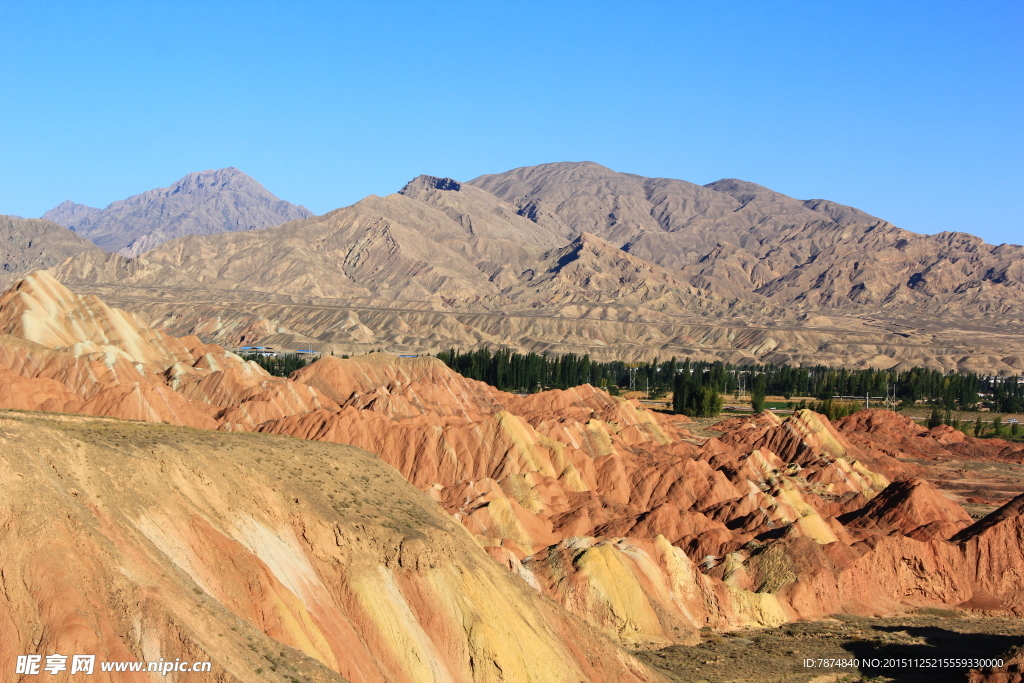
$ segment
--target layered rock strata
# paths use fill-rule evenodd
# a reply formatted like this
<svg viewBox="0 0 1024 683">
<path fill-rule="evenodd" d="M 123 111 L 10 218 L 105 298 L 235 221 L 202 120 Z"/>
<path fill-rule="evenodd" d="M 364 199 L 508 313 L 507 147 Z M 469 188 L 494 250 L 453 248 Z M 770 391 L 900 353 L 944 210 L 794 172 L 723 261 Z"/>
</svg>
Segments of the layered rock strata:
<svg viewBox="0 0 1024 683">
<path fill-rule="evenodd" d="M 9 413 L 0 416 L 0 502 L 2 589 L 0 593 L 0 669 L 14 673 L 17 654 L 91 653 L 98 659 L 91 680 L 102 682 L 149 681 L 154 674 L 102 672 L 100 662 L 211 661 L 211 673 L 173 673 L 174 681 L 457 682 L 581 682 L 654 683 L 661 680 L 592 627 L 563 610 L 493 562 L 457 524 L 377 458 L 356 448 L 251 434 L 221 434 L 186 428 L 73 416 L 37 416 Z"/>
<path fill-rule="evenodd" d="M 1024 454 L 1021 444 L 967 438 L 946 428 L 925 429 L 894 413 L 866 410 L 835 424 L 805 409 L 783 420 L 769 413 L 719 422 L 715 439 L 695 436 L 686 417 L 660 414 L 587 385 L 521 397 L 457 375 L 433 357 L 399 358 L 376 353 L 353 359 L 325 357 L 286 378 L 272 378 L 261 368 L 198 338 L 172 338 L 92 297 L 73 294 L 43 273 L 26 279 L 0 298 L 0 399 L 2 407 L 69 412 L 231 431 L 250 431 L 358 446 L 374 453 L 450 515 L 525 588 L 546 595 L 625 645 L 643 647 L 695 641 L 698 629 L 774 624 L 836 613 L 880 614 L 922 605 L 1022 612 L 1021 498 L 974 525 L 956 502 L 929 483 L 924 462 L 961 458 L 1010 462 Z M 322 476 L 315 485 L 332 493 Z"/>
</svg>

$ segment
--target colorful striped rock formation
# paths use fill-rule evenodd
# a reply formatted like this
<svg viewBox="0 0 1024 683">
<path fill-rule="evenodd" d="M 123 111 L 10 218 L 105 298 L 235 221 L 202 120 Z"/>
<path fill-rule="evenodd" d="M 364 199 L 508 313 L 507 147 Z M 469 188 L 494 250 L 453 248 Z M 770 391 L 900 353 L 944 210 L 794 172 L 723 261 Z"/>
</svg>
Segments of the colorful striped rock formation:
<svg viewBox="0 0 1024 683">
<path fill-rule="evenodd" d="M 45 274 L 31 275 L 0 297 L 0 407 L 133 419 L 118 466 L 166 468 L 166 480 L 126 474 L 119 491 L 98 489 L 70 518 L 54 505 L 33 510 L 41 526 L 48 515 L 63 519 L 100 514 L 96 533 L 110 541 L 90 564 L 67 564 L 66 576 L 83 576 L 82 604 L 109 605 L 94 591 L 111 584 L 114 567 L 125 567 L 133 589 L 155 580 L 161 562 L 175 582 L 184 574 L 216 602 L 219 618 L 275 639 L 318 661 L 328 670 L 359 680 L 646 680 L 649 675 L 603 637 L 637 648 L 696 641 L 703 626 L 720 630 L 850 614 L 883 614 L 923 605 L 1024 613 L 1024 496 L 976 523 L 930 481 L 927 463 L 958 459 L 1012 461 L 1020 457 L 1020 445 L 966 437 L 939 427 L 930 431 L 888 411 L 863 411 L 832 425 L 825 417 L 803 409 L 784 419 L 768 414 L 722 420 L 717 438 L 695 437 L 686 418 L 653 411 L 588 385 L 521 396 L 458 375 L 434 357 L 398 358 L 377 353 L 350 359 L 325 357 L 284 379 L 196 337 L 171 338 L 93 297 L 75 295 Z M 100 473 L 81 417 L 61 443 L 76 493 L 57 494 L 62 504 L 76 505 L 89 478 Z M 146 433 L 245 446 L 239 463 L 202 461 L 203 445 L 166 456 L 162 447 L 149 449 Z M 530 614 L 548 643 L 534 664 L 522 664 L 532 638 L 508 614 Z M 299 440 L 356 446 L 380 457 L 360 473 L 341 466 L 351 452 Z M 166 511 L 155 499 L 126 516 L 129 487 L 140 501 L 150 486 L 171 500 Z M 98 638 L 131 631 L 96 621 L 83 630 Z M 154 422 L 247 434 L 240 436 L 171 430 Z M 228 511 L 242 506 L 259 526 L 237 521 Z M 122 554 L 146 550 L 146 570 Z M 33 481 L 51 481 L 45 469 L 32 470 Z M 596 656 L 616 663 L 596 674 Z M 206 466 L 225 472 L 223 480 L 204 474 Z M 27 577 L 58 554 L 24 570 Z M 4 483 L 21 481 L 6 469 Z M 30 448 L 8 467 L 20 467 Z"/>
<path fill-rule="evenodd" d="M 946 541 L 971 523 L 965 511 L 917 476 L 919 468 L 877 447 L 875 432 L 897 429 L 907 419 L 879 410 L 857 414 L 872 425 L 860 437 L 852 420 L 838 429 L 822 416 L 804 410 L 783 421 L 770 414 L 721 422 L 721 437 L 697 440 L 686 429 L 685 419 L 655 413 L 587 386 L 526 396 L 509 395 L 460 377 L 431 358 L 397 359 L 378 355 L 349 360 L 326 358 L 294 374 L 291 379 L 310 384 L 343 406 L 340 411 L 322 410 L 263 423 L 258 430 L 359 446 L 377 453 L 438 502 L 476 536 L 489 553 L 526 581 L 630 646 L 692 641 L 701 626 L 725 628 L 821 617 L 840 611 L 872 614 L 898 610 L 910 605 L 959 605 L 981 597 L 965 546 Z M 1017 609 L 1013 586 L 998 589 L 1000 607 Z M 942 446 L 926 434 L 930 449 Z"/>
<path fill-rule="evenodd" d="M 499 566 L 447 515 L 375 456 L 350 447 L 249 434 L 230 434 L 96 418 L 7 413 L 0 417 L 0 458 L 3 590 L 0 594 L 0 670 L 14 673 L 17 655 L 34 652 L 95 655 L 98 663 L 88 680 L 104 683 L 149 682 L 154 674 L 102 672 L 98 662 L 211 661 L 210 673 L 173 673 L 174 681 L 294 681 L 371 683 L 484 682 L 579 683 L 583 681 L 654 683 L 661 680 L 590 625 L 566 612 Z"/>
<path fill-rule="evenodd" d="M 111 307 L 96 297 L 75 295 L 41 270 L 20 281 L 0 297 L 0 373 L 9 379 L 0 386 L 0 407 L 33 410 L 51 410 L 215 429 L 246 429 L 264 421 L 335 404 L 311 387 L 271 376 L 255 363 L 247 362 L 218 346 L 205 344 L 197 337 L 174 338 L 149 328 L 139 317 Z"/>
</svg>

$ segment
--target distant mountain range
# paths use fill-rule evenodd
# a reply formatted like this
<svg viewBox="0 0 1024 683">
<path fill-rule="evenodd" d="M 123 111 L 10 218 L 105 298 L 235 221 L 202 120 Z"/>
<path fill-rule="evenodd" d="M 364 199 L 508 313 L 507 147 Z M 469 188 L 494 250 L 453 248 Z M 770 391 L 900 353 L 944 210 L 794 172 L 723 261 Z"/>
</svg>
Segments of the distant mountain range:
<svg viewBox="0 0 1024 683">
<path fill-rule="evenodd" d="M 621 247 L 624 251 L 677 272 L 687 283 L 720 296 L 792 309 L 813 307 L 833 311 L 885 310 L 918 314 L 923 309 L 939 314 L 951 305 L 971 306 L 966 315 L 1014 313 L 1024 298 L 1024 247 L 1011 245 L 991 246 L 971 234 L 950 232 L 929 236 L 912 233 L 854 208 L 821 199 L 797 200 L 752 183 L 730 178 L 701 186 L 683 181 L 618 173 L 594 163 L 545 164 L 478 178 L 470 182 L 514 206 L 516 211 L 556 234 L 571 235 L 590 232 Z"/>
<path fill-rule="evenodd" d="M 106 251 L 118 251 L 127 256 L 137 256 L 168 240 L 188 235 L 202 235 L 264 228 L 313 215 L 308 209 L 277 198 L 251 177 L 234 167 L 188 174 L 169 187 L 155 189 L 115 202 L 102 209 L 66 201 L 44 214 L 42 218 L 61 225 L 90 240 Z"/>
<path fill-rule="evenodd" d="M 601 358 L 639 359 L 659 355 L 714 357 L 735 361 L 891 367 L 896 364 L 997 372 L 1024 371 L 1024 263 L 1024 246 L 990 245 L 967 233 L 914 234 L 853 208 L 822 200 L 797 200 L 742 180 L 723 180 L 705 185 L 625 174 L 588 162 L 548 164 L 462 181 L 418 176 L 394 195 L 368 197 L 351 206 L 267 229 L 188 236 L 167 242 L 134 259 L 86 252 L 52 269 L 60 280 L 144 314 L 174 334 L 194 333 L 227 344 L 255 342 L 347 352 L 372 347 L 414 353 L 489 345 L 525 350 L 588 353 Z"/>
</svg>

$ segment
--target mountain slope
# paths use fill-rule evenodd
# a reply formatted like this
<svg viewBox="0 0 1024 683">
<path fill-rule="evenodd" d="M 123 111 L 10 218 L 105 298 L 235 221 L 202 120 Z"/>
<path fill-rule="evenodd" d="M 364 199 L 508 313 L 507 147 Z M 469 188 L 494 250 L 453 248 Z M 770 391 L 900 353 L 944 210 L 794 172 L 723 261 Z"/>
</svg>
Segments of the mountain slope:
<svg viewBox="0 0 1024 683">
<path fill-rule="evenodd" d="M 967 234 L 915 235 L 856 209 L 823 200 L 797 200 L 745 181 L 725 180 L 705 185 L 618 173 L 593 163 L 564 163 L 525 168 L 464 183 L 448 178 L 417 176 L 395 195 L 368 197 L 344 209 L 263 230 L 178 238 L 135 258 L 87 254 L 54 268 L 56 278 L 139 312 L 176 335 L 195 334 L 224 344 L 259 343 L 349 353 L 384 347 L 399 353 L 435 352 L 450 346 L 509 346 L 520 350 L 585 353 L 607 360 L 631 360 L 656 354 L 760 362 L 891 367 L 898 365 L 999 373 L 1024 371 L 1024 246 L 991 246 Z"/>
<path fill-rule="evenodd" d="M 175 681 L 293 681 L 382 683 L 427 681 L 573 683 L 583 680 L 636 683 L 662 680 L 592 628 L 542 596 L 496 563 L 441 509 L 373 455 L 355 448 L 264 435 L 230 434 L 91 418 L 0 413 L 0 470 L 5 492 L 0 507 L 4 591 L 0 595 L 0 625 L 5 633 L 0 666 L 13 672 L 17 653 L 92 653 L 98 659 L 93 681 L 144 680 L 100 672 L 102 661 L 212 661 L 211 673 L 174 674 Z"/>
<path fill-rule="evenodd" d="M 489 191 L 552 232 L 562 232 L 567 225 L 575 235 L 588 231 L 635 255 L 668 268 L 679 269 L 691 284 L 721 295 L 753 299 L 757 294 L 788 308 L 857 312 L 946 313 L 951 305 L 969 317 L 1018 313 L 1024 300 L 1024 247 L 1012 245 L 991 246 L 966 233 L 943 233 L 932 236 L 913 234 L 854 208 L 819 199 L 800 201 L 746 181 L 727 179 L 701 186 L 683 181 L 618 173 L 592 162 L 545 164 L 477 178 L 467 183 Z"/>
<path fill-rule="evenodd" d="M 120 251 L 129 256 L 139 255 L 168 240 L 187 235 L 200 235 L 265 228 L 312 215 L 309 209 L 278 199 L 252 178 L 234 167 L 188 174 L 169 187 L 155 189 L 112 203 L 103 210 L 67 201 L 44 214 L 43 218 L 68 227 L 108 251 Z"/>
<path fill-rule="evenodd" d="M 555 308 L 570 303 L 602 303 L 623 306 L 641 306 L 652 311 L 697 311 L 706 308 L 723 310 L 725 302 L 707 294 L 666 269 L 622 251 L 609 242 L 589 233 L 584 232 L 565 247 L 548 252 L 538 263 L 535 273 L 518 289 L 508 295 L 515 300 L 540 297 L 545 307 Z"/>
<path fill-rule="evenodd" d="M 48 220 L 19 218 L 11 216 L 0 215 L 0 287 L 5 287 L 26 272 L 50 267 L 58 264 L 75 255 L 91 252 L 99 256 L 101 252 L 96 246 L 62 226 Z"/>
<path fill-rule="evenodd" d="M 85 258 L 59 270 L 67 282 L 118 283 L 151 287 L 166 286 L 255 291 L 278 295 L 332 298 L 361 297 L 368 301 L 402 301 L 436 309 L 474 306 L 486 310 L 506 310 L 511 306 L 551 304 L 549 269 L 563 270 L 564 242 L 514 212 L 511 206 L 476 188 L 437 190 L 438 180 L 421 177 L 408 184 L 401 193 L 382 197 L 370 196 L 351 206 L 321 216 L 255 232 L 226 233 L 175 240 L 148 252 L 143 259 L 127 261 L 119 256 Z M 659 282 L 659 289 L 680 289 L 675 302 L 701 298 L 701 292 L 656 266 L 622 252 L 606 242 L 592 238 L 585 253 L 604 255 L 589 265 L 593 273 L 602 270 L 607 281 L 622 281 L 624 292 L 640 282 L 638 271 Z M 595 279 L 592 286 L 577 282 L 571 297 L 558 297 L 575 302 L 632 301 L 599 287 Z"/>
</svg>

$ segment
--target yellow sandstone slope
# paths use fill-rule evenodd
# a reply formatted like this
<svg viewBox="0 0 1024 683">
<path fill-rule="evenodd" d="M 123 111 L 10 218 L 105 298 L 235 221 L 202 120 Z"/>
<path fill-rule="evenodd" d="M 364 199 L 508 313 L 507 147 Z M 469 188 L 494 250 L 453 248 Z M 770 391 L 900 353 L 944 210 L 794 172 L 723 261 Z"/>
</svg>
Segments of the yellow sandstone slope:
<svg viewBox="0 0 1024 683">
<path fill-rule="evenodd" d="M 13 671 L 17 654 L 95 653 L 98 660 L 212 660 L 214 674 L 178 674 L 177 681 L 276 681 L 581 683 L 591 681 L 639 682 L 660 680 L 601 634 L 493 562 L 462 527 L 379 458 L 352 447 L 267 435 L 235 434 L 97 418 L 5 412 L 0 415 L 0 565 L 3 569 L 0 601 L 0 670 Z M 105 674 L 97 670 L 91 681 L 149 680 L 145 674 Z"/>
</svg>

